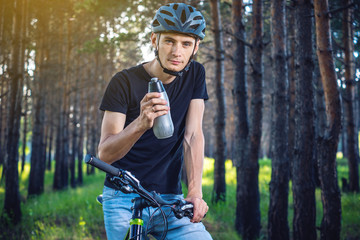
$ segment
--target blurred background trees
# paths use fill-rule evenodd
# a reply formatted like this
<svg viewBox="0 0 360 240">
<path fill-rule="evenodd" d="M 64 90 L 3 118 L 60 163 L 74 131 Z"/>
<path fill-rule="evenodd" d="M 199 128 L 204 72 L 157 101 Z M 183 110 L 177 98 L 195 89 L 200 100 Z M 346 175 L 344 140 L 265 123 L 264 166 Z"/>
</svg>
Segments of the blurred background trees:
<svg viewBox="0 0 360 240">
<path fill-rule="evenodd" d="M 247 239 L 252 239 L 259 235 L 260 225 L 258 178 L 258 158 L 267 157 L 272 159 L 272 177 L 270 185 L 269 238 L 279 239 L 279 232 L 289 237 L 289 228 L 282 223 L 287 222 L 287 196 L 291 179 L 294 199 L 294 239 L 313 239 L 315 231 L 314 214 L 314 191 L 319 185 L 323 192 L 324 208 L 330 210 L 323 221 L 323 233 L 340 214 L 339 204 L 334 207 L 329 203 L 340 201 L 335 168 L 335 155 L 338 150 L 349 160 L 349 177 L 343 180 L 344 190 L 359 192 L 358 164 L 359 160 L 360 100 L 360 72 L 359 57 L 360 17 L 359 4 L 352 0 L 335 0 L 321 6 L 315 4 L 323 1 L 291 0 L 210 0 L 183 0 L 166 2 L 185 2 L 197 7 L 207 19 L 207 33 L 196 58 L 207 70 L 206 79 L 210 98 L 206 103 L 204 122 L 206 156 L 215 158 L 215 201 L 225 201 L 225 158 L 232 159 L 237 169 L 238 192 L 235 224 L 237 231 Z M 115 73 L 125 68 L 150 60 L 154 56 L 149 44 L 150 23 L 154 13 L 164 2 L 156 0 L 80 0 L 47 1 L 43 0 L 0 0 L 0 147 L 1 182 L 6 184 L 4 210 L 15 224 L 21 221 L 18 165 L 21 172 L 26 161 L 31 163 L 28 197 L 44 193 L 44 171 L 54 171 L 53 188 L 57 190 L 76 187 L 82 183 L 82 163 L 85 152 L 96 154 L 102 116 L 98 108 L 107 83 Z M 87 175 L 95 171 L 87 166 Z M 327 51 L 327 61 L 320 60 Z M 334 63 L 324 70 L 325 63 Z M 320 46 L 322 37 L 327 45 Z"/>
</svg>

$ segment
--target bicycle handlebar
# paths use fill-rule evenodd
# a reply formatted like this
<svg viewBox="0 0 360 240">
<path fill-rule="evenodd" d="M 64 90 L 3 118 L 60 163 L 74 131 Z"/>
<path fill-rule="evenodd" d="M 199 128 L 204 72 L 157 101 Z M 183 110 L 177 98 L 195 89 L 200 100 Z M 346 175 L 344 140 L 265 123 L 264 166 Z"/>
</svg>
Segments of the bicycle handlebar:
<svg viewBox="0 0 360 240">
<path fill-rule="evenodd" d="M 89 164 L 95 167 L 100 169 L 101 170 L 114 176 L 119 177 L 121 173 L 119 169 L 98 159 L 93 156 L 89 154 L 88 153 L 85 157 L 85 163 Z"/>
<path fill-rule="evenodd" d="M 181 200 L 168 201 L 163 199 L 160 195 L 153 191 L 149 192 L 141 186 L 139 180 L 134 177 L 131 173 L 125 170 L 119 169 L 111 165 L 104 162 L 90 154 L 85 155 L 85 163 L 89 164 L 113 176 L 110 180 L 122 191 L 126 193 L 136 192 L 137 193 L 150 202 L 152 207 L 158 207 L 167 205 L 169 206 L 173 205 L 177 206 L 173 208 L 174 213 L 177 218 L 181 218 L 185 216 L 192 219 L 193 215 L 193 207 L 192 203 Z M 129 187 L 131 185 L 132 189 Z"/>
<path fill-rule="evenodd" d="M 120 181 L 120 186 L 118 186 L 121 190 L 127 193 L 136 192 L 140 194 L 144 194 L 146 195 L 151 194 L 143 188 L 140 184 L 138 180 L 129 172 L 125 170 L 119 169 L 111 165 L 104 162 L 90 154 L 85 155 L 85 163 L 89 164 L 109 174 L 114 177 L 115 177 L 113 181 Z M 129 184 L 133 188 L 133 189 L 129 188 Z"/>
</svg>

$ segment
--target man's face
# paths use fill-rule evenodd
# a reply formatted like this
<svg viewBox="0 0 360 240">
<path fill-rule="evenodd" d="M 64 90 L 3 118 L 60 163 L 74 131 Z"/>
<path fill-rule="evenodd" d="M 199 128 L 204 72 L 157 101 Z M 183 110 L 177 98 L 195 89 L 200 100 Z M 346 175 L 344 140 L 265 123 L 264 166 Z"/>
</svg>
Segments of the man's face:
<svg viewBox="0 0 360 240">
<path fill-rule="evenodd" d="M 157 39 L 159 35 L 153 33 L 151 37 L 152 43 L 156 49 L 157 42 L 159 44 L 158 48 L 159 56 L 161 62 L 164 68 L 166 68 L 172 71 L 180 71 L 185 68 L 193 52 L 196 53 L 198 49 L 198 44 L 193 37 L 181 34 L 173 33 L 161 33 L 159 41 Z"/>
</svg>

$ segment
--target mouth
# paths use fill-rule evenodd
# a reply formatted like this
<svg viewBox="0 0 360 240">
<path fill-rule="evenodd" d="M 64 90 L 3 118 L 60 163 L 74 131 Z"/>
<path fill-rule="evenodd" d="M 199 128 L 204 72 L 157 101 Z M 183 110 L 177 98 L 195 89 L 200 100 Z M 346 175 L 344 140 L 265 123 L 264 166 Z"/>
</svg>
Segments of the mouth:
<svg viewBox="0 0 360 240">
<path fill-rule="evenodd" d="M 173 65 L 179 65 L 183 62 L 182 61 L 178 60 L 171 60 L 170 58 L 169 62 Z"/>
</svg>

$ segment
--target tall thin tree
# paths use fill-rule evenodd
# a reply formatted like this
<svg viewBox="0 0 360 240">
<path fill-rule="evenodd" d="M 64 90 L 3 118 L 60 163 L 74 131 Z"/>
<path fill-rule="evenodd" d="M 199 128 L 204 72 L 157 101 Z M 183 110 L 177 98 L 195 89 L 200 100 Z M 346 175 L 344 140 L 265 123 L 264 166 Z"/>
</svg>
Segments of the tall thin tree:
<svg viewBox="0 0 360 240">
<path fill-rule="evenodd" d="M 242 214 L 241 188 L 243 183 L 242 176 L 242 164 L 244 164 L 247 158 L 246 153 L 247 153 L 249 129 L 248 115 L 248 111 L 246 75 L 246 57 L 245 38 L 246 34 L 245 27 L 243 23 L 244 10 L 242 0 L 232 0 L 232 26 L 235 46 L 234 47 L 233 59 L 234 73 L 234 84 L 233 95 L 234 107 L 235 127 L 233 155 L 233 161 L 236 167 L 237 177 L 237 193 L 236 198 L 238 202 L 236 210 L 235 228 L 239 233 L 243 233 L 244 218 Z"/>
<path fill-rule="evenodd" d="M 253 9 L 252 24 L 252 37 L 250 66 L 251 92 L 251 99 L 249 125 L 249 133 L 247 139 L 247 146 L 244 157 L 242 157 L 237 172 L 237 206 L 236 221 L 237 231 L 242 235 L 244 239 L 254 239 L 258 237 L 260 232 L 260 205 L 259 182 L 258 176 L 259 174 L 259 163 L 258 163 L 262 130 L 262 107 L 263 103 L 262 98 L 263 59 L 263 37 L 262 0 L 254 0 L 252 8 Z"/>
<path fill-rule="evenodd" d="M 270 188 L 270 200 L 268 218 L 268 233 L 269 239 L 289 239 L 289 230 L 287 217 L 288 213 L 289 175 L 288 140 L 288 84 L 286 46 L 285 0 L 271 0 L 271 25 L 272 47 L 272 59 L 273 79 L 275 88 L 274 97 L 274 113 L 272 127 L 272 138 L 273 142 L 272 147 L 272 166 Z"/>
<path fill-rule="evenodd" d="M 18 163 L 19 154 L 18 150 L 20 133 L 21 105 L 23 85 L 22 73 L 24 64 L 21 60 L 21 49 L 22 37 L 24 36 L 22 26 L 22 9 L 24 6 L 24 0 L 17 0 L 13 2 L 15 15 L 13 28 L 14 38 L 12 46 L 12 53 L 11 70 L 10 74 L 11 78 L 10 93 L 10 108 L 7 126 L 8 131 L 7 152 L 5 159 L 6 163 L 5 186 L 5 192 L 4 211 L 8 216 L 12 223 L 17 224 L 21 221 L 21 215 L 19 186 Z"/>
<path fill-rule="evenodd" d="M 292 1 L 287 9 L 287 35 L 288 45 L 287 52 L 289 57 L 288 66 L 289 94 L 288 92 L 289 98 L 289 103 L 288 120 L 289 124 L 288 135 L 288 152 L 290 168 L 292 169 L 293 153 L 295 142 L 295 127 L 296 129 L 295 122 L 295 81 L 296 77 L 295 60 L 295 27 L 294 29 L 295 23 L 295 8 L 294 6 L 296 2 Z M 292 176 L 291 171 L 289 171 L 290 176 L 289 177 L 291 180 Z"/>
<path fill-rule="evenodd" d="M 28 196 L 42 194 L 44 190 L 44 184 L 45 166 L 46 162 L 43 156 L 45 141 L 44 143 L 45 133 L 45 112 L 46 90 L 46 85 L 48 78 L 49 70 L 49 66 L 48 62 L 49 58 L 46 53 L 48 52 L 49 44 L 47 36 L 49 35 L 49 26 L 48 24 L 49 18 L 46 12 L 38 11 L 37 17 L 39 22 L 36 34 L 37 34 L 36 63 L 35 76 L 33 90 L 33 100 L 34 104 L 33 111 L 33 120 L 31 157 L 31 164 L 28 191 Z"/>
<path fill-rule="evenodd" d="M 358 167 L 359 163 L 358 136 L 356 129 L 354 109 L 355 100 L 354 96 L 355 86 L 355 75 L 354 56 L 353 54 L 354 50 L 353 27 L 353 10 L 351 7 L 347 7 L 343 13 L 343 42 L 345 54 L 344 53 L 345 77 L 345 89 L 344 106 L 345 120 L 346 124 L 347 142 L 346 146 L 347 148 L 347 154 L 349 166 L 349 191 L 355 192 L 359 192 L 359 174 Z M 347 6 L 350 6 L 352 4 L 352 0 L 347 0 L 343 3 Z"/>
<path fill-rule="evenodd" d="M 314 150 L 314 122 L 313 99 L 313 72 L 314 66 L 313 62 L 312 29 L 313 22 L 311 17 L 312 11 L 312 5 L 310 0 L 297 0 L 295 7 L 295 39 L 296 43 L 295 50 L 296 59 L 295 100 L 295 150 L 293 154 L 292 185 L 294 202 L 293 235 L 293 239 L 316 239 L 316 229 L 315 222 L 316 218 L 315 197 L 314 164 L 314 160 L 313 156 Z"/>
<path fill-rule="evenodd" d="M 328 4 L 328 0 L 314 0 L 314 5 L 316 28 L 317 53 L 322 83 L 324 89 L 324 93 L 326 106 L 327 126 L 326 130 L 322 133 L 318 140 L 319 148 L 322 156 L 319 160 L 319 173 L 322 193 L 323 213 L 323 217 L 321 225 L 321 239 L 340 239 L 341 221 L 341 197 L 337 179 L 336 156 L 341 125 L 341 110 L 340 99 L 332 51 L 330 20 Z"/>
<path fill-rule="evenodd" d="M 226 149 L 226 138 L 225 134 L 226 114 L 226 101 L 224 87 L 224 58 L 223 35 L 222 25 L 221 21 L 220 4 L 220 0 L 210 0 L 211 9 L 211 13 L 213 21 L 213 26 L 215 46 L 215 77 L 216 87 L 217 111 L 215 122 L 215 128 L 216 148 L 214 168 L 214 192 L 213 201 L 225 201 L 226 192 L 225 171 Z"/>
</svg>

